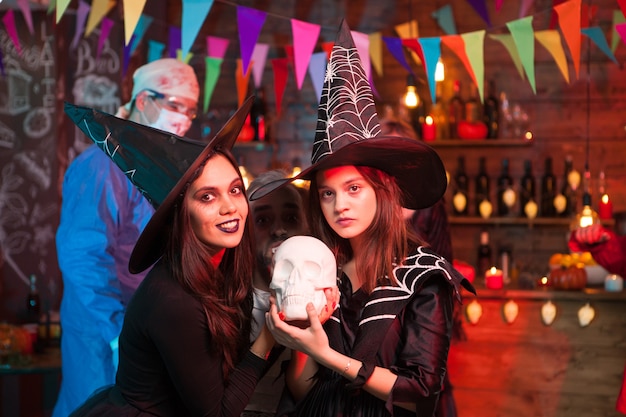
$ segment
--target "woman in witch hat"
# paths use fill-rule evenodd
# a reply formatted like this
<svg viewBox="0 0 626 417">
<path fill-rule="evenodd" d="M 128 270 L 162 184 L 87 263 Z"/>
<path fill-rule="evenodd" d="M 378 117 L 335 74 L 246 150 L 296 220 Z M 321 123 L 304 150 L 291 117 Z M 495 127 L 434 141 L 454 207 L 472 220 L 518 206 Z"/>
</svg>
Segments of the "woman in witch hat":
<svg viewBox="0 0 626 417">
<path fill-rule="evenodd" d="M 253 344 L 249 342 L 252 302 L 253 245 L 248 222 L 248 205 L 242 178 L 230 150 L 251 107 L 252 100 L 248 99 L 208 144 L 202 144 L 89 109 L 66 104 L 66 113 L 128 176 L 157 209 L 133 249 L 128 270 L 138 273 L 155 264 L 130 301 L 120 337 L 120 360 L 115 384 L 93 394 L 72 416 L 240 416 L 266 366 L 266 357 L 275 342 L 267 330 L 263 329 Z"/>
<path fill-rule="evenodd" d="M 292 179 L 310 179 L 310 225 L 313 235 L 324 241 L 334 252 L 341 268 L 338 285 L 341 293 L 340 305 L 323 325 L 311 303 L 306 307 L 311 326 L 303 330 L 282 321 L 274 303 L 267 314 L 267 323 L 277 342 L 294 350 L 286 374 L 286 383 L 292 403 L 284 400 L 279 406 L 279 415 L 302 416 L 433 416 L 443 384 L 452 329 L 454 303 L 461 300 L 461 286 L 475 293 L 471 284 L 442 257 L 425 246 L 403 219 L 402 208 L 418 209 L 431 206 L 440 199 L 446 188 L 445 170 L 436 152 L 423 143 L 408 138 L 381 135 L 371 89 L 363 70 L 349 29 L 344 21 L 341 27 L 328 64 L 319 110 L 319 118 L 312 155 L 312 165 Z M 288 180 L 273 183 L 251 194 L 252 201 L 283 186 Z"/>
</svg>

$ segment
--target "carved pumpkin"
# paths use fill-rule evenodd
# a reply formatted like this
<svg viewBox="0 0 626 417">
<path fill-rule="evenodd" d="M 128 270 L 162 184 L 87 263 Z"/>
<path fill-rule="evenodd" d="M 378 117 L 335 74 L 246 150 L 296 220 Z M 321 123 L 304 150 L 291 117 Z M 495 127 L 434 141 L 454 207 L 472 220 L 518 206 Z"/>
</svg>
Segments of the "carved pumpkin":
<svg viewBox="0 0 626 417">
<path fill-rule="evenodd" d="M 549 278 L 552 288 L 562 290 L 581 290 L 585 288 L 587 283 L 587 274 L 585 268 L 578 265 L 554 269 L 549 273 Z"/>
</svg>

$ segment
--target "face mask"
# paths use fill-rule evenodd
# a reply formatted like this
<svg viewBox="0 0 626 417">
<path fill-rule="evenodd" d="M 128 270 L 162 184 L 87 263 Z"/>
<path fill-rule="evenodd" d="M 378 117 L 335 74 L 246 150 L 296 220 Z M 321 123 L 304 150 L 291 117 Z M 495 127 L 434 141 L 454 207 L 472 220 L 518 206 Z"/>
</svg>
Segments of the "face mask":
<svg viewBox="0 0 626 417">
<path fill-rule="evenodd" d="M 191 125 L 191 120 L 186 115 L 169 110 L 161 108 L 151 99 L 149 99 L 153 106 L 159 111 L 158 116 L 155 121 L 149 123 L 148 117 L 142 113 L 143 117 L 148 121 L 147 125 L 151 127 L 175 134 L 182 137 L 189 129 Z"/>
</svg>

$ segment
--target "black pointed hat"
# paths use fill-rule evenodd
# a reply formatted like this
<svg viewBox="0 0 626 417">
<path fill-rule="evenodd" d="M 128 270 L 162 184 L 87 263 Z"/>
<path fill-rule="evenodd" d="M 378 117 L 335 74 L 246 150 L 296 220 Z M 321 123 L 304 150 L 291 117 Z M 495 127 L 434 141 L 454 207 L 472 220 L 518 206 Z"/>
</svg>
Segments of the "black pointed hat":
<svg viewBox="0 0 626 417">
<path fill-rule="evenodd" d="M 219 131 L 208 143 L 189 139 L 123 119 L 91 108 L 65 103 L 64 110 L 70 118 L 126 175 L 148 200 L 156 210 L 141 234 L 133 250 L 129 263 L 129 272 L 138 273 L 146 269 L 159 259 L 163 253 L 165 241 L 162 234 L 162 229 L 171 218 L 176 201 L 192 175 L 205 161 L 211 151 L 218 148 L 231 150 L 252 106 L 253 98 L 248 98 Z"/>
<path fill-rule="evenodd" d="M 312 165 L 293 178 L 272 182 L 252 193 L 249 199 L 256 200 L 296 179 L 311 180 L 317 171 L 344 165 L 368 166 L 380 169 L 395 177 L 404 194 L 404 206 L 413 209 L 425 208 L 431 206 L 443 196 L 447 183 L 444 166 L 438 154 L 428 145 L 410 138 L 382 135 L 370 84 L 366 77 L 349 28 L 343 20 L 327 66 L 322 94 L 318 110 L 318 121 L 311 159 Z"/>
</svg>

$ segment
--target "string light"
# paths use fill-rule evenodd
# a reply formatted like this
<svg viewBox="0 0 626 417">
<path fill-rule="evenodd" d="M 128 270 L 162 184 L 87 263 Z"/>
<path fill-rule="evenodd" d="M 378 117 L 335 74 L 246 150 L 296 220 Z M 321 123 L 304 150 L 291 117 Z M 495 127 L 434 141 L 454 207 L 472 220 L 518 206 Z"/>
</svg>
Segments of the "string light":
<svg viewBox="0 0 626 417">
<path fill-rule="evenodd" d="M 419 98 L 416 87 L 416 82 L 415 78 L 413 74 L 409 74 L 407 78 L 407 87 L 406 92 L 404 98 L 404 102 L 407 108 L 416 108 L 419 104 Z"/>
</svg>

